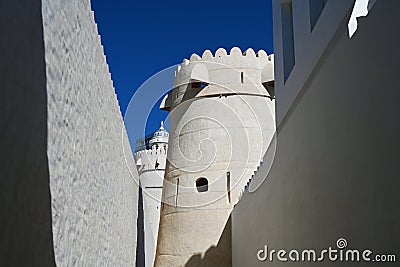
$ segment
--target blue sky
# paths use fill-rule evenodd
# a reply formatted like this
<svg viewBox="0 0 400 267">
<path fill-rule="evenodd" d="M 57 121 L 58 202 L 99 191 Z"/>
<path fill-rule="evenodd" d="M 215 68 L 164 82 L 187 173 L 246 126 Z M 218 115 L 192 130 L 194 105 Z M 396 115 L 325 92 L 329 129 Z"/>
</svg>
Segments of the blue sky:
<svg viewBox="0 0 400 267">
<path fill-rule="evenodd" d="M 92 0 L 92 8 L 95 12 L 95 17 L 99 30 L 121 109 L 122 114 L 124 115 L 131 97 L 140 85 L 153 75 L 167 67 L 180 63 L 183 58 L 188 58 L 193 52 L 201 55 L 204 50 L 209 49 L 214 53 L 218 47 L 223 47 L 229 50 L 232 46 L 237 46 L 244 50 L 251 47 L 256 51 L 260 49 L 266 50 L 268 54 L 273 52 L 271 0 L 226 1 L 228 0 L 216 1 L 207 0 L 199 1 L 172 1 Z M 159 120 L 166 114 L 153 109 L 146 127 L 146 133 L 156 130 L 159 126 Z"/>
</svg>

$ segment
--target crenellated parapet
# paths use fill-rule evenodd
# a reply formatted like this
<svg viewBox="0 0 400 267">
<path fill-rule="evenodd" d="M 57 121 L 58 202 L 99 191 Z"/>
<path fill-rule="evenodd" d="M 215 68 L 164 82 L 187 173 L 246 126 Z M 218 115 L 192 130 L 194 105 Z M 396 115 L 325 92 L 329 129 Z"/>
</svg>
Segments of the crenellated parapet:
<svg viewBox="0 0 400 267">
<path fill-rule="evenodd" d="M 177 71 L 175 73 L 175 77 L 184 69 L 191 64 L 213 62 L 225 65 L 230 68 L 246 69 L 247 68 L 254 69 L 252 68 L 262 69 L 268 62 L 272 63 L 273 59 L 273 55 L 269 55 L 263 50 L 259 50 L 256 54 L 252 47 L 243 52 L 237 47 L 233 47 L 229 53 L 223 48 L 219 48 L 214 55 L 209 49 L 204 51 L 201 57 L 195 53 L 191 55 L 190 59 L 183 59 L 182 63 L 177 67 Z M 216 68 L 219 68 L 216 64 Z"/>
<path fill-rule="evenodd" d="M 167 155 L 169 134 L 164 128 L 163 122 L 161 122 L 161 127 L 149 137 L 147 148 L 146 146 L 142 149 L 136 151 L 134 156 L 137 168 L 140 176 L 144 172 L 154 171 L 165 170 L 166 159 Z"/>
<path fill-rule="evenodd" d="M 264 50 L 260 50 L 256 53 L 250 48 L 243 52 L 238 47 L 234 47 L 228 52 L 223 48 L 219 48 L 214 54 L 209 50 L 205 50 L 202 55 L 192 54 L 190 59 L 184 59 L 181 64 L 177 66 L 174 79 L 174 88 L 164 99 L 161 105 L 161 109 L 170 110 L 183 101 L 195 97 L 202 97 L 225 96 L 234 94 L 257 95 L 273 98 L 273 94 L 266 89 L 267 85 L 273 84 L 274 78 L 274 60 L 273 55 L 268 55 Z"/>
<path fill-rule="evenodd" d="M 155 147 L 151 149 L 145 150 L 143 150 L 136 152 L 134 156 L 139 175 L 143 172 L 148 171 L 152 171 L 163 170 L 165 169 L 165 165 L 167 154 L 167 145 L 163 146 L 161 146 L 156 149 Z"/>
</svg>

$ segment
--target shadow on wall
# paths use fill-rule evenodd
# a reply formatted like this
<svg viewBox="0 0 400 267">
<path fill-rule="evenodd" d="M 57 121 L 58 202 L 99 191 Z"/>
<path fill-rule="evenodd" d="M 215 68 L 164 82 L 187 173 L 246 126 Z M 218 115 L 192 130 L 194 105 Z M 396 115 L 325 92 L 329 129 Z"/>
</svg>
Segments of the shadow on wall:
<svg viewBox="0 0 400 267">
<path fill-rule="evenodd" d="M 145 265 L 145 254 L 144 233 L 144 221 L 143 202 L 143 198 L 142 187 L 139 187 L 138 208 L 137 229 L 137 237 L 136 258 L 136 266 L 139 267 L 144 267 Z"/>
<path fill-rule="evenodd" d="M 222 234 L 218 242 L 217 246 L 212 246 L 205 252 L 204 257 L 201 257 L 201 254 L 197 254 L 193 255 L 185 265 L 185 267 L 211 267 L 232 266 L 232 251 L 231 247 L 232 243 L 231 232 L 231 216 L 230 216 L 225 226 Z"/>
<path fill-rule="evenodd" d="M 0 106 L 0 203 L 0 227 L 1 231 L 0 250 L 0 266 L 55 266 L 53 247 L 50 188 L 49 183 L 49 173 L 47 155 L 47 99 L 41 2 L 28 0 L 16 1 L 0 1 L 0 83 L 1 87 Z"/>
</svg>

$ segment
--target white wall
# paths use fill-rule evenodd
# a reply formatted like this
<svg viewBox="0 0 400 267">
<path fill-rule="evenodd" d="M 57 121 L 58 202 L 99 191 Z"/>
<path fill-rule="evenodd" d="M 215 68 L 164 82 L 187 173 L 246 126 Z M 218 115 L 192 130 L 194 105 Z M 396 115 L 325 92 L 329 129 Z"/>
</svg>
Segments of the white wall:
<svg viewBox="0 0 400 267">
<path fill-rule="evenodd" d="M 341 237 L 346 238 L 351 248 L 370 249 L 377 253 L 393 253 L 400 257 L 399 227 L 400 219 L 398 212 L 399 194 L 399 170 L 398 157 L 400 128 L 398 122 L 400 118 L 398 74 L 400 57 L 397 52 L 400 40 L 396 31 L 387 31 L 397 23 L 400 4 L 397 0 L 377 1 L 366 18 L 359 20 L 359 27 L 352 39 L 348 39 L 347 22 L 350 14 L 343 19 L 336 34 L 317 63 L 311 79 L 303 86 L 302 79 L 276 88 L 278 114 L 285 114 L 290 92 L 299 92 L 297 99 L 290 106 L 289 111 L 278 129 L 276 157 L 270 173 L 257 174 L 255 179 L 267 177 L 262 186 L 254 193 L 246 193 L 235 208 L 232 216 L 233 246 L 233 266 L 280 266 L 285 263 L 273 262 L 259 262 L 256 257 L 257 251 L 268 245 L 270 249 L 319 249 L 336 246 L 335 241 Z M 365 262 L 356 263 L 336 262 L 334 266 L 367 266 Z M 275 23 L 275 38 L 279 39 L 280 29 Z M 332 266 L 329 261 L 314 264 L 318 266 Z M 291 264 L 295 266 L 312 266 L 309 262 Z M 325 13 L 327 17 L 340 16 L 344 13 Z M 278 67 L 275 77 L 281 77 L 281 71 Z M 330 1 L 331 5 L 341 5 L 339 1 Z M 274 54 L 278 57 L 279 46 Z M 384 266 L 395 266 L 386 262 Z M 301 63 L 294 68 L 302 68 Z M 289 90 L 287 94 L 279 90 Z"/>
<path fill-rule="evenodd" d="M 89 0 L 81 1 L 43 0 L 42 7 L 43 17 L 47 82 L 48 114 L 48 155 L 51 192 L 55 259 L 58 266 L 135 266 L 137 202 L 138 187 L 133 176 L 137 174 L 106 60 L 91 8 Z"/>
<path fill-rule="evenodd" d="M 293 103 L 296 97 L 313 76 L 314 70 L 331 42 L 334 41 L 334 36 L 340 25 L 348 22 L 348 16 L 351 11 L 354 4 L 354 0 L 329 0 L 322 11 L 318 20 L 311 32 L 309 0 L 298 0 L 294 1 L 290 0 L 273 0 L 274 38 L 275 60 L 275 96 L 281 100 L 275 104 L 277 108 L 276 114 L 277 126 L 282 122 Z M 282 33 L 283 28 L 289 26 L 286 21 L 281 15 L 281 11 L 282 3 L 288 3 L 292 2 L 294 54 L 294 65 L 286 81 L 284 77 L 284 53 L 289 44 L 283 42 Z"/>
<path fill-rule="evenodd" d="M 158 234 L 160 216 L 162 192 L 163 180 L 165 171 L 166 159 L 168 146 L 169 145 L 160 143 L 157 150 L 155 145 L 150 149 L 136 152 L 134 157 L 138 168 L 140 184 L 143 198 L 143 206 L 138 208 L 143 209 L 144 241 L 144 248 L 145 266 L 153 266 L 155 257 Z M 157 171 L 155 168 L 155 164 L 157 161 L 159 165 Z M 164 150 L 164 144 L 167 147 Z"/>
</svg>

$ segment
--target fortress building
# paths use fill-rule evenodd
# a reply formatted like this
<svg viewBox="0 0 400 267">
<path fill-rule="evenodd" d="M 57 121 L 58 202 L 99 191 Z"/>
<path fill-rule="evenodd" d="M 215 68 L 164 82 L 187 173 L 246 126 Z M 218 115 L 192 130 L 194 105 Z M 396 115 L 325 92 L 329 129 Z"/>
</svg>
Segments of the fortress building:
<svg viewBox="0 0 400 267">
<path fill-rule="evenodd" d="M 170 111 L 171 132 L 165 176 L 158 245 L 155 266 L 182 266 L 189 261 L 195 261 L 197 256 L 203 255 L 211 248 L 215 247 L 209 257 L 208 262 L 224 266 L 230 266 L 230 228 L 229 217 L 233 207 L 238 201 L 241 192 L 258 166 L 275 131 L 273 83 L 273 57 L 261 50 L 256 54 L 251 48 L 244 52 L 235 46 L 229 53 L 224 49 L 218 49 L 214 55 L 207 49 L 201 57 L 194 54 L 177 68 L 174 81 L 174 88 L 163 100 L 161 108 Z"/>
<path fill-rule="evenodd" d="M 367 266 L 364 260 L 331 260 L 326 256 L 317 263 L 309 253 L 310 262 L 288 255 L 292 249 L 318 253 L 329 248 L 336 250 L 339 238 L 348 244 L 340 252 L 369 251 L 371 263 L 386 259 L 380 266 L 398 266 L 400 252 L 399 177 L 400 124 L 399 55 L 400 38 L 397 29 L 400 0 L 273 0 L 274 39 L 275 59 L 263 52 L 218 49 L 214 55 L 208 49 L 201 57 L 194 54 L 176 70 L 174 88 L 163 100 L 161 108 L 170 111 L 171 136 L 162 127 L 153 135 L 141 140 L 133 157 L 89 0 L 52 1 L 48 0 L 0 0 L 0 36 L 0 75 L 1 92 L 0 141 L 2 153 L 0 163 L 1 219 L 0 266 L 149 266 L 153 263 L 156 240 L 155 266 L 234 266 Z M 271 260 L 260 256 L 266 248 L 287 253 Z M 276 138 L 276 150 L 272 166 L 267 164 L 271 143 Z M 146 263 L 138 258 L 145 230 Z M 144 227 L 136 227 L 144 214 Z M 140 181 L 142 191 L 134 181 Z M 165 202 L 160 207 L 159 197 Z"/>
<path fill-rule="evenodd" d="M 153 266 L 156 248 L 157 239 L 160 214 L 160 204 L 162 193 L 163 178 L 164 176 L 168 144 L 169 133 L 164 129 L 163 122 L 161 122 L 161 127 L 151 135 L 146 138 L 143 138 L 137 141 L 136 151 L 134 157 L 139 175 L 140 188 L 143 198 L 143 206 L 138 208 L 143 212 L 145 266 Z"/>
</svg>

